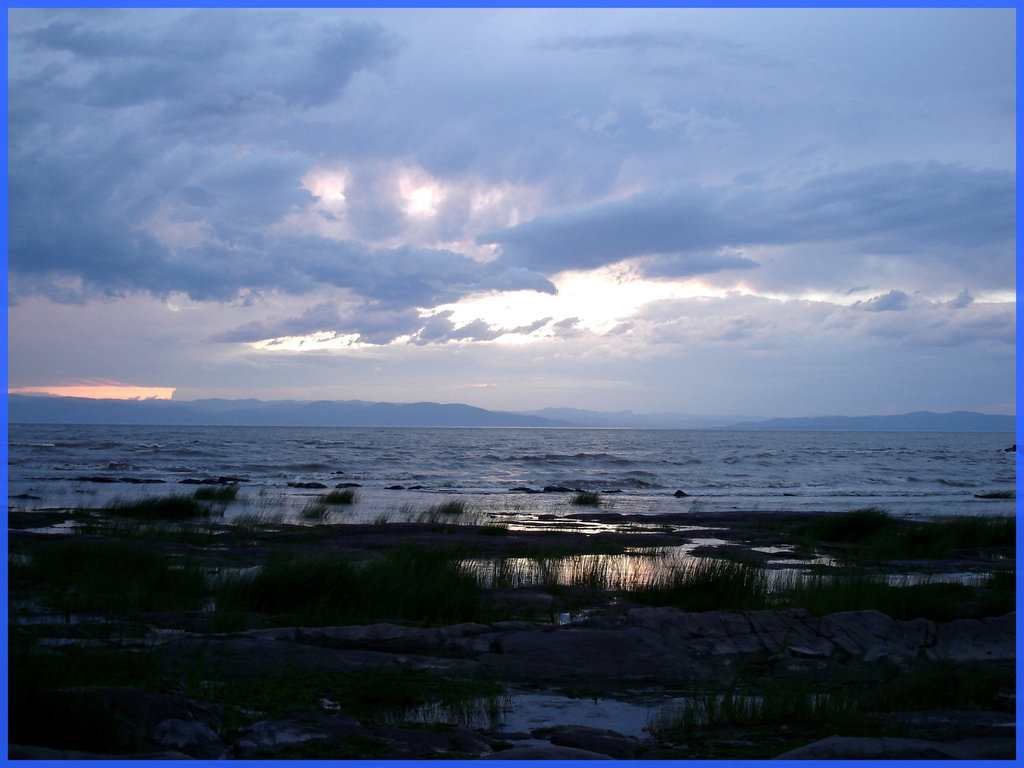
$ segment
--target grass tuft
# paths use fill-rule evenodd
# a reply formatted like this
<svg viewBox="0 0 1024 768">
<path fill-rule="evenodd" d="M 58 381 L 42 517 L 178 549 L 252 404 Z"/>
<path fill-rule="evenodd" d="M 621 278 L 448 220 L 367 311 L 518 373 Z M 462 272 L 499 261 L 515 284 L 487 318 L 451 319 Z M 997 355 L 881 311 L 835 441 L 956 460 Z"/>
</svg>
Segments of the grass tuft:
<svg viewBox="0 0 1024 768">
<path fill-rule="evenodd" d="M 442 548 L 406 546 L 391 550 L 369 561 L 357 562 L 337 553 L 325 553 L 300 558 L 288 557 L 273 558 L 253 573 L 223 578 L 217 590 L 218 606 L 228 610 L 262 612 L 315 626 L 387 619 L 443 623 L 469 620 L 478 613 L 476 598 L 480 590 L 474 578 L 462 572 L 458 554 Z"/>
<path fill-rule="evenodd" d="M 194 497 L 185 495 L 172 495 L 160 497 L 152 497 L 134 501 L 116 500 L 104 507 L 103 511 L 113 516 L 143 519 L 151 519 L 174 520 L 209 516 L 211 512 L 210 508 L 200 503 Z"/>
<path fill-rule="evenodd" d="M 763 608 L 768 605 L 769 593 L 769 580 L 766 570 L 743 563 L 711 558 L 697 558 L 651 576 L 646 582 L 629 587 L 626 591 L 628 598 L 637 602 L 655 605 L 673 605 L 684 610 L 697 611 L 732 609 L 747 610 Z"/>
<path fill-rule="evenodd" d="M 43 590 L 46 600 L 59 610 L 69 613 L 99 610 L 115 613 L 160 610 L 186 610 L 199 608 L 209 591 L 202 570 L 191 566 L 175 567 L 168 558 L 144 543 L 100 541 L 82 537 L 48 542 L 36 550 L 26 562 L 9 562 L 9 574 L 12 582 L 32 585 Z"/>
<path fill-rule="evenodd" d="M 331 491 L 318 497 L 320 503 L 328 505 L 349 505 L 353 504 L 358 500 L 356 492 L 350 488 Z"/>
<path fill-rule="evenodd" d="M 598 507 L 601 503 L 600 495 L 596 492 L 579 492 L 572 497 L 571 502 L 573 505 Z"/>
<path fill-rule="evenodd" d="M 200 501 L 229 502 L 235 500 L 238 493 L 238 487 L 229 485 L 216 487 L 212 486 L 202 487 L 196 490 L 192 496 L 193 500 Z"/>
<path fill-rule="evenodd" d="M 300 511 L 300 517 L 305 520 L 309 521 L 322 522 L 326 520 L 330 514 L 330 510 L 327 505 L 318 501 L 313 501 L 306 504 Z"/>
</svg>

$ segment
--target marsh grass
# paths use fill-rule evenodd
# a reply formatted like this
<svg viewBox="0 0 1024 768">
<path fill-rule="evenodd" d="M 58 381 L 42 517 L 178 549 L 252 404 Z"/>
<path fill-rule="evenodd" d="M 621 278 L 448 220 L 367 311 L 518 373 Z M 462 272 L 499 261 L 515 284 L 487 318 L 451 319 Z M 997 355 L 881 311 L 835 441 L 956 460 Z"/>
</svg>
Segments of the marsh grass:
<svg viewBox="0 0 1024 768">
<path fill-rule="evenodd" d="M 332 512 L 327 505 L 318 500 L 309 502 L 303 506 L 299 513 L 300 517 L 304 520 L 314 522 L 325 522 Z"/>
<path fill-rule="evenodd" d="M 45 600 L 59 610 L 69 613 L 92 611 L 123 613 L 139 611 L 198 609 L 209 591 L 202 570 L 187 563 L 177 567 L 165 556 L 151 547 L 135 542 L 95 540 L 83 537 L 73 537 L 45 543 L 36 549 L 26 563 L 9 563 L 9 574 L 14 582 L 20 581 L 42 590 Z"/>
<path fill-rule="evenodd" d="M 601 505 L 601 498 L 599 493 L 595 492 L 578 492 L 571 499 L 571 504 L 578 506 L 586 506 L 597 507 Z"/>
<path fill-rule="evenodd" d="M 428 511 L 429 514 L 441 516 L 459 516 L 466 512 L 466 503 L 460 499 L 453 499 L 431 507 Z"/>
<path fill-rule="evenodd" d="M 210 516 L 211 508 L 201 503 L 191 496 L 178 494 L 158 497 L 149 497 L 134 501 L 116 500 L 103 507 L 102 511 L 112 516 L 140 519 L 178 520 Z"/>
<path fill-rule="evenodd" d="M 805 546 L 812 546 L 816 543 L 844 546 L 842 556 L 852 561 L 922 559 L 938 559 L 950 557 L 957 551 L 982 548 L 1013 548 L 1016 542 L 1016 522 L 1013 516 L 960 516 L 930 521 L 912 521 L 895 518 L 879 508 L 866 508 L 851 512 L 827 515 L 797 528 L 794 532 L 803 538 Z"/>
<path fill-rule="evenodd" d="M 656 605 L 672 605 L 684 610 L 699 611 L 732 609 L 749 610 L 767 607 L 770 593 L 770 581 L 766 570 L 744 563 L 711 558 L 696 558 L 662 571 L 654 571 L 646 582 L 633 584 L 626 591 L 627 598 L 640 603 Z"/>
<path fill-rule="evenodd" d="M 341 672 L 277 669 L 247 681 L 225 680 L 216 686 L 217 701 L 224 707 L 236 727 L 258 718 L 288 716 L 296 710 L 338 712 L 372 722 L 402 722 L 416 710 L 428 709 L 431 716 L 420 718 L 435 722 L 457 721 L 492 707 L 502 696 L 502 686 L 495 681 L 476 678 L 441 677 L 411 669 L 403 669 L 398 672 L 366 671 Z"/>
<path fill-rule="evenodd" d="M 509 524 L 506 522 L 490 522 L 480 525 L 478 530 L 481 535 L 488 536 L 506 536 L 509 532 Z"/>
<path fill-rule="evenodd" d="M 147 539 L 167 543 L 179 543 L 202 547 L 214 544 L 217 534 L 216 525 L 206 520 L 196 521 L 187 521 L 177 524 L 159 520 L 142 520 L 130 518 L 117 518 L 91 517 L 80 521 L 75 529 L 76 535 L 93 536 L 104 536 L 118 539 L 143 540 Z"/>
<path fill-rule="evenodd" d="M 919 659 L 868 685 L 850 685 L 838 680 L 828 684 L 804 678 L 776 679 L 753 690 L 699 688 L 681 701 L 655 712 L 648 723 L 649 732 L 660 738 L 692 734 L 694 729 L 744 726 L 785 725 L 789 727 L 826 726 L 833 732 L 877 735 L 878 720 L 866 718 L 867 714 L 945 710 L 989 711 L 997 708 L 995 701 L 1000 694 L 1012 693 L 1012 678 L 979 664 L 938 660 Z"/>
<path fill-rule="evenodd" d="M 796 533 L 811 541 L 834 543 L 859 543 L 888 531 L 896 522 L 886 511 L 875 507 L 869 507 L 848 512 L 824 515 L 796 528 Z"/>
<path fill-rule="evenodd" d="M 326 505 L 350 505 L 356 503 L 358 497 L 355 491 L 350 488 L 331 491 L 318 497 L 319 502 Z"/>
<path fill-rule="evenodd" d="M 698 691 L 677 704 L 661 709 L 648 724 L 648 730 L 657 737 L 669 737 L 704 727 L 720 727 L 811 724 L 824 722 L 835 723 L 852 718 L 858 711 L 858 702 L 850 696 L 816 690 L 806 680 L 780 681 L 760 692 L 741 692 L 733 687 L 725 691 Z"/>
<path fill-rule="evenodd" d="M 978 586 L 936 580 L 904 578 L 894 582 L 884 575 L 855 568 L 847 568 L 834 573 L 797 576 L 787 584 L 781 585 L 773 601 L 773 608 L 802 608 L 815 615 L 854 610 L 877 610 L 897 620 L 924 618 L 940 622 L 1005 614 L 1015 608 L 1015 581 L 1012 575 L 995 574 Z"/>
<path fill-rule="evenodd" d="M 284 512 L 277 510 L 258 510 L 244 512 L 236 516 L 230 521 L 230 525 L 238 531 L 253 532 L 263 530 L 269 527 L 277 526 L 283 523 L 285 516 Z"/>
<path fill-rule="evenodd" d="M 475 518 L 471 521 L 466 519 L 467 507 L 464 501 L 460 499 L 453 499 L 430 507 L 418 513 L 415 518 L 415 522 L 431 524 L 446 524 L 456 522 L 464 524 L 476 522 Z"/>
<path fill-rule="evenodd" d="M 409 545 L 395 548 L 369 560 L 357 561 L 334 552 L 301 557 L 274 557 L 252 573 L 221 578 L 217 586 L 217 604 L 226 610 L 249 611 L 274 615 L 284 622 L 299 621 L 314 626 L 379 619 L 408 620 L 438 623 L 466 621 L 482 612 L 477 600 L 479 588 L 475 579 L 460 569 L 458 553 L 444 548 Z"/>
<path fill-rule="evenodd" d="M 893 678 L 872 686 L 861 694 L 861 709 L 875 712 L 949 710 L 976 710 L 987 711 L 997 709 L 996 700 L 1001 693 L 1013 693 L 1006 676 L 978 664 L 940 660 L 916 660 Z"/>
<path fill-rule="evenodd" d="M 205 486 L 198 489 L 193 493 L 192 498 L 197 501 L 209 501 L 226 503 L 235 500 L 238 494 L 238 486 L 227 485 L 225 486 Z"/>
</svg>

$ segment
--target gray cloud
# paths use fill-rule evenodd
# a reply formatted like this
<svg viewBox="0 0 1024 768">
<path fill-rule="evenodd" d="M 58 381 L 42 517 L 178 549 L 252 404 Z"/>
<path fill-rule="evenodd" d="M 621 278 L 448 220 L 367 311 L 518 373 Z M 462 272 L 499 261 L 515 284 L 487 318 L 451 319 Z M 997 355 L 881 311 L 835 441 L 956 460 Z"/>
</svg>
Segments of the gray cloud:
<svg viewBox="0 0 1024 768">
<path fill-rule="evenodd" d="M 854 306 L 860 306 L 866 311 L 876 312 L 891 311 L 902 311 L 908 309 L 910 301 L 909 296 L 905 293 L 895 289 L 885 294 L 877 296 L 865 302 L 857 302 Z"/>
<path fill-rule="evenodd" d="M 228 10 L 11 9 L 8 46 L 10 368 L 20 381 L 86 376 L 186 385 L 192 397 L 228 386 L 245 396 L 262 396 L 265 386 L 298 397 L 316 380 L 317 396 L 405 396 L 409 367 L 430 360 L 429 377 L 438 394 L 499 368 L 503 387 L 471 391 L 481 399 L 515 391 L 525 407 L 590 396 L 620 408 L 633 385 L 646 394 L 628 407 L 690 407 L 694 392 L 730 410 L 775 366 L 775 405 L 801 398 L 791 409 L 856 393 L 849 381 L 882 361 L 926 361 L 929 374 L 914 374 L 933 391 L 965 392 L 958 407 L 1012 384 L 1013 304 L 1015 277 L 1014 10 L 402 9 Z M 648 304 L 600 337 L 555 301 L 549 318 L 456 323 L 436 307 L 476 294 L 526 290 L 555 293 L 550 276 L 564 269 L 589 269 L 630 258 L 630 274 L 659 280 L 705 275 L 712 290 L 737 282 L 762 295 Z M 338 365 L 335 354 L 277 354 L 199 341 L 243 342 L 312 334 L 355 334 L 367 344 L 412 340 Z M 437 189 L 436 211 L 411 215 L 398 181 Z M 336 172 L 345 199 L 319 200 L 303 187 Z M 860 306 L 771 299 L 766 296 L 832 295 L 851 289 Z M 513 346 L 468 343 L 543 329 L 543 341 Z M 458 356 L 444 350 L 449 340 L 462 341 Z M 792 382 L 812 369 L 797 397 Z"/>
<path fill-rule="evenodd" d="M 641 193 L 623 200 L 603 203 L 563 214 L 551 215 L 478 238 L 481 243 L 501 245 L 503 261 L 551 274 L 564 269 L 587 269 L 645 254 L 670 254 L 672 258 L 653 262 L 655 276 L 686 275 L 754 265 L 751 261 L 735 256 L 722 259 L 702 255 L 720 249 L 752 246 L 863 241 L 871 251 L 919 258 L 921 248 L 946 253 L 954 261 L 963 254 L 950 248 L 970 249 L 972 258 L 963 267 L 972 269 L 977 247 L 1002 247 L 996 258 L 1005 266 L 1012 266 L 1012 245 L 1015 234 L 1015 174 L 1011 171 L 978 171 L 940 163 L 914 164 L 899 163 L 817 177 L 793 190 L 684 186 L 669 190 Z"/>
</svg>

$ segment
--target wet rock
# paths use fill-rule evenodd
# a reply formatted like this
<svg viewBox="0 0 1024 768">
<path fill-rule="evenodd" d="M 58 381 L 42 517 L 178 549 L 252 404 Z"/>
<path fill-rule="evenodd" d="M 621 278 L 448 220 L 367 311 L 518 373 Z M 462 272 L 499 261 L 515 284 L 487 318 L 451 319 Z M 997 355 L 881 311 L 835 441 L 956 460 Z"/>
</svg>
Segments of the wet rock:
<svg viewBox="0 0 1024 768">
<path fill-rule="evenodd" d="M 308 482 L 290 482 L 286 484 L 290 487 L 305 489 L 326 489 L 328 485 L 314 481 Z"/>
<path fill-rule="evenodd" d="M 104 483 L 115 483 L 119 481 L 115 478 L 102 476 L 79 476 L 74 478 L 75 481 L 83 482 Z"/>
<path fill-rule="evenodd" d="M 234 756 L 243 758 L 256 752 L 278 750 L 288 747 L 319 740 L 325 740 L 330 737 L 322 729 L 289 719 L 277 721 L 260 721 L 246 729 L 243 736 L 233 743 L 232 752 Z"/>
<path fill-rule="evenodd" d="M 550 485 L 543 488 L 543 493 L 570 493 L 574 492 L 573 489 L 563 486 L 558 486 Z"/>
<path fill-rule="evenodd" d="M 99 761 L 122 760 L 188 760 L 193 759 L 189 754 L 173 751 L 124 754 L 101 754 L 70 750 L 62 750 L 26 745 L 10 744 L 8 748 L 8 760 L 90 760 Z"/>
<path fill-rule="evenodd" d="M 522 486 L 510 488 L 510 492 L 519 492 L 531 494 L 541 493 L 542 491 L 533 488 Z"/>
<path fill-rule="evenodd" d="M 1011 759 L 1015 757 L 1016 748 L 1014 739 L 974 739 L 948 743 L 905 738 L 885 738 L 833 736 L 785 753 L 774 758 L 782 760 L 871 760 L 894 759 L 946 760 L 951 759 L 976 760 Z"/>
<path fill-rule="evenodd" d="M 118 478 L 118 482 L 134 484 L 162 484 L 166 482 L 161 479 L 144 479 L 132 477 L 122 477 Z"/>
<path fill-rule="evenodd" d="M 385 740 L 388 746 L 387 759 L 393 760 L 419 759 L 443 756 L 447 754 L 476 756 L 491 754 L 495 741 L 489 737 L 462 727 L 440 730 L 409 728 L 393 726 L 377 726 L 370 731 L 374 737 Z"/>
<path fill-rule="evenodd" d="M 384 489 L 389 490 L 405 490 L 404 486 L 400 485 L 390 485 L 392 486 L 388 486 Z"/>
<path fill-rule="evenodd" d="M 551 732 L 548 738 L 553 745 L 575 748 L 606 755 L 619 759 L 630 759 L 635 757 L 641 746 L 640 741 L 632 737 L 628 737 L 614 731 L 574 725 L 556 726 Z"/>
<path fill-rule="evenodd" d="M 681 490 L 676 490 L 673 495 L 673 496 L 677 498 L 682 498 L 687 497 L 690 495 Z"/>
<path fill-rule="evenodd" d="M 158 722 L 149 735 L 152 742 L 168 750 L 184 753 L 198 759 L 218 759 L 225 753 L 227 748 L 218 735 L 210 727 L 199 721 L 191 720 L 169 719 Z"/>
<path fill-rule="evenodd" d="M 41 500 L 42 497 L 37 496 L 26 493 L 22 493 L 15 495 L 11 495 L 8 497 L 12 499 L 33 500 Z"/>
<path fill-rule="evenodd" d="M 982 620 L 970 619 L 962 619 L 938 625 L 934 646 L 927 651 L 930 658 L 957 661 L 986 660 L 1012 660 L 1016 658 L 1015 641 L 1016 624 L 1014 612 L 1000 617 L 993 617 Z"/>
<path fill-rule="evenodd" d="M 178 481 L 179 484 L 200 485 L 235 485 L 242 482 L 246 482 L 245 478 L 229 476 L 221 476 L 217 477 L 208 476 L 197 478 L 186 478 Z"/>
<path fill-rule="evenodd" d="M 345 482 L 334 485 L 335 488 L 355 488 L 362 487 L 361 484 L 353 482 Z"/>
<path fill-rule="evenodd" d="M 551 745 L 525 745 L 482 756 L 478 759 L 486 760 L 490 759 L 497 760 L 607 760 L 614 759 L 606 755 L 581 749 Z"/>
</svg>

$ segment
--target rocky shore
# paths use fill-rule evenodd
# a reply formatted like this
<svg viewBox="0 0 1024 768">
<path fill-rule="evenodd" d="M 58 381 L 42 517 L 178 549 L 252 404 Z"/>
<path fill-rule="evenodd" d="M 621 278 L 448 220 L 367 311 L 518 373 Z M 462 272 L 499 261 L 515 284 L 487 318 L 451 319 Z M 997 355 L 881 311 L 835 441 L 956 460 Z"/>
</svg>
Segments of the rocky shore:
<svg viewBox="0 0 1024 768">
<path fill-rule="evenodd" d="M 9 759 L 710 759 L 1012 759 L 1015 755 L 1015 612 L 947 620 L 892 617 L 875 609 L 812 613 L 804 609 L 688 610 L 670 605 L 644 605 L 593 587 L 488 587 L 476 598 L 514 618 L 443 622 L 384 617 L 355 623 L 308 625 L 261 613 L 216 614 L 207 608 L 98 611 L 59 619 L 44 588 L 15 579 L 11 594 L 12 687 Z M 690 515 L 684 535 L 665 522 L 643 529 L 634 518 L 601 534 L 487 530 L 476 526 L 406 524 L 222 530 L 201 544 L 163 534 L 142 544 L 223 568 L 250 569 L 283 553 L 292 559 L 331 552 L 367 556 L 399 545 L 460 546 L 478 558 L 538 553 L 617 552 L 705 539 L 721 553 L 785 542 L 791 521 L 776 517 L 772 526 L 751 526 L 749 517 L 717 518 L 704 531 Z M 53 544 L 54 535 L 14 529 L 8 532 L 14 555 L 29 561 Z M 587 720 L 588 709 L 612 704 L 643 716 L 629 727 L 611 720 Z M 531 720 L 521 715 L 540 699 L 557 702 L 557 712 Z M 991 551 L 972 550 L 955 555 L 966 568 L 991 561 Z M 86 537 L 99 544 L 126 534 L 116 526 Z M 806 562 L 807 552 L 793 550 L 789 568 Z M 49 673 L 74 679 L 39 680 Z M 582 520 L 602 513 L 577 512 Z"/>
</svg>

